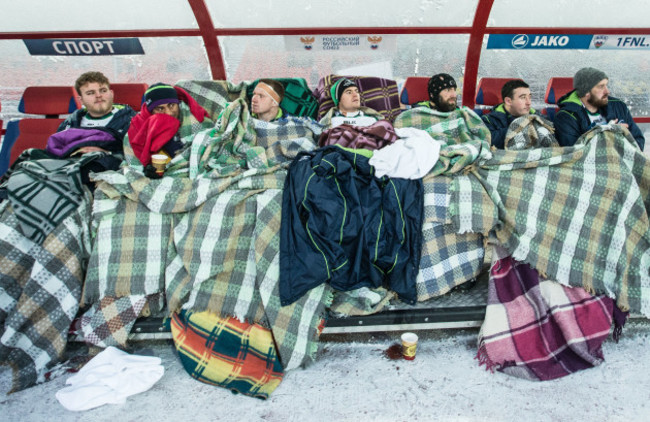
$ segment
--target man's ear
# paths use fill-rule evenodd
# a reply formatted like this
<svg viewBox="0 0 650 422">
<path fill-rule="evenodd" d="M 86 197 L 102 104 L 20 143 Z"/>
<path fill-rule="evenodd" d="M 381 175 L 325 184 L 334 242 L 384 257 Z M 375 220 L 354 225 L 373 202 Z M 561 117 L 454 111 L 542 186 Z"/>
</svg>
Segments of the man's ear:
<svg viewBox="0 0 650 422">
<path fill-rule="evenodd" d="M 504 100 L 505 105 L 510 106 L 511 106 L 512 102 L 512 98 L 508 97 L 505 97 Z"/>
</svg>

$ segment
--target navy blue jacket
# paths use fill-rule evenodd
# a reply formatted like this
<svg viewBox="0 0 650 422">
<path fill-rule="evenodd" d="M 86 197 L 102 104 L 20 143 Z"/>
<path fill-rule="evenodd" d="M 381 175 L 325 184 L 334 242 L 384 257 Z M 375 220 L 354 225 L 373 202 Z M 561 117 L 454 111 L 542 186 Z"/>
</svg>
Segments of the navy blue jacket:
<svg viewBox="0 0 650 422">
<path fill-rule="evenodd" d="M 333 145 L 297 155 L 291 165 L 284 185 L 280 246 L 280 299 L 283 306 L 291 304 L 311 289 L 327 281 L 336 290 L 347 291 L 363 287 L 388 287 L 397 293 L 405 302 L 414 303 L 417 298 L 415 281 L 419 270 L 423 208 L 423 187 L 421 179 L 413 180 L 374 176 L 374 170 L 362 150 L 352 150 Z"/>
<path fill-rule="evenodd" d="M 560 108 L 555 117 L 554 122 L 556 133 L 556 138 L 561 146 L 572 146 L 581 135 L 593 128 L 587 112 L 575 90 L 562 97 L 558 102 Z M 610 96 L 607 105 L 598 111 L 608 122 L 617 118 L 619 123 L 626 123 L 630 132 L 635 139 L 642 151 L 644 147 L 645 139 L 640 129 L 633 120 L 628 108 L 621 100 Z"/>
<path fill-rule="evenodd" d="M 481 116 L 482 120 L 490 131 L 491 135 L 491 145 L 492 145 L 499 149 L 504 149 L 505 139 L 509 125 L 517 118 L 508 113 L 503 102 L 498 105 L 493 107 L 489 114 Z M 538 114 L 532 107 L 530 110 L 530 114 Z"/>
</svg>

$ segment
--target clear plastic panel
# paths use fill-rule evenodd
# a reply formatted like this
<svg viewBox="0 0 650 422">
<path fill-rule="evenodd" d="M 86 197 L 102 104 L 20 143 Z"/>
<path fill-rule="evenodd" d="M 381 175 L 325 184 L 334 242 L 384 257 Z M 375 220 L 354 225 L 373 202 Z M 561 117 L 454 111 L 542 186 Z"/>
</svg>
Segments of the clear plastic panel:
<svg viewBox="0 0 650 422">
<path fill-rule="evenodd" d="M 478 0 L 428 0 L 410 1 L 376 0 L 371 2 L 343 0 L 315 0 L 304 2 L 292 0 L 275 0 L 248 2 L 237 0 L 205 0 L 215 27 L 224 28 L 321 27 L 430 26 L 471 26 Z"/>
<path fill-rule="evenodd" d="M 81 2 L 67 2 L 35 0 L 2 1 L 2 25 L 0 32 L 57 31 L 123 30 L 138 29 L 185 29 L 198 27 L 188 1 L 168 0 L 109 0 L 85 0 Z"/>
<path fill-rule="evenodd" d="M 469 35 L 397 35 L 390 37 L 383 37 L 382 44 L 375 50 L 364 45 L 366 36 L 361 36 L 361 44 L 348 49 L 328 50 L 307 49 L 291 37 L 276 36 L 268 37 L 220 37 L 219 40 L 226 58 L 227 79 L 236 83 L 245 80 L 252 80 L 263 77 L 303 77 L 311 87 L 316 87 L 320 78 L 330 74 L 345 74 L 365 76 L 377 76 L 396 80 L 400 84 L 407 76 L 430 76 L 436 73 L 445 72 L 453 75 L 461 84 Z"/>
<path fill-rule="evenodd" d="M 605 72 L 609 78 L 609 87 L 612 95 L 625 101 L 634 116 L 650 116 L 650 82 L 640 77 L 640 73 L 647 72 L 650 67 L 650 58 L 645 50 L 627 50 L 623 51 L 611 50 L 483 50 L 478 77 L 505 77 L 522 78 L 530 85 L 533 98 L 533 107 L 539 108 L 543 107 L 547 83 L 551 77 L 572 77 L 581 68 L 589 66 L 597 68 Z"/>
<path fill-rule="evenodd" d="M 212 79 L 201 37 L 177 37 L 175 38 L 140 38 L 145 55 L 68 57 L 54 56 L 30 56 L 21 40 L 0 41 L 0 55 L 5 58 L 0 63 L 0 73 L 2 77 L 2 84 L 0 88 L 0 100 L 2 107 L 0 118 L 5 121 L 10 118 L 23 116 L 17 110 L 18 103 L 25 87 L 39 85 L 73 85 L 77 77 L 85 71 L 98 70 L 104 73 L 111 82 L 141 82 L 152 84 L 160 81 L 173 83 L 181 79 Z"/>
<path fill-rule="evenodd" d="M 647 0 L 627 0 L 623 2 L 613 2 L 609 0 L 554 0 L 550 1 L 528 0 L 500 0 L 494 2 L 488 23 L 488 27 L 648 27 L 648 16 L 643 11 L 647 10 L 648 4 Z"/>
</svg>

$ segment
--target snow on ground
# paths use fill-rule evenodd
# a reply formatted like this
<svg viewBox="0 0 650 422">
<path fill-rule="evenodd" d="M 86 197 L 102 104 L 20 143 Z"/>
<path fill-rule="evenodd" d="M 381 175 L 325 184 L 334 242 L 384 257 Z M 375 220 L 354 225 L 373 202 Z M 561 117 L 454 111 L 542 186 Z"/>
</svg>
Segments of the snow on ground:
<svg viewBox="0 0 650 422">
<path fill-rule="evenodd" d="M 9 395 L 11 372 L 6 368 L 0 369 L 0 420 L 5 422 L 22 421 L 108 421 L 121 422 L 147 420 L 162 421 L 365 421 L 608 421 L 650 421 L 650 321 L 629 321 L 619 344 L 609 340 L 604 344 L 605 361 L 601 366 L 554 381 L 530 382 L 499 373 L 489 373 L 475 361 L 477 329 L 419 332 L 421 337 L 415 361 L 389 360 L 382 353 L 398 340 L 399 333 L 331 337 L 323 342 L 316 362 L 307 368 L 290 371 L 269 399 L 265 401 L 241 395 L 234 395 L 227 390 L 198 382 L 189 377 L 182 368 L 171 342 L 138 343 L 135 347 L 150 349 L 163 360 L 166 372 L 162 379 L 149 391 L 128 398 L 125 405 L 108 405 L 84 412 L 69 412 L 55 399 L 55 393 L 65 385 L 66 375 L 36 387 Z"/>
</svg>

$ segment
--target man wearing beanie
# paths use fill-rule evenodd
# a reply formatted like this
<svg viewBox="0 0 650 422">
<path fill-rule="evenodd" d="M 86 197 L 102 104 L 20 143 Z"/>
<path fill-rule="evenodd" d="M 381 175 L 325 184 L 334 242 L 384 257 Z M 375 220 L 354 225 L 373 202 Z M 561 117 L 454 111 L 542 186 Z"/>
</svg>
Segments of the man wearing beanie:
<svg viewBox="0 0 650 422">
<path fill-rule="evenodd" d="M 448 145 L 472 142 L 489 145 L 491 137 L 490 132 L 481 118 L 471 109 L 465 106 L 457 106 L 457 84 L 453 77 L 445 73 L 440 73 L 431 77 L 428 84 L 429 101 L 417 103 L 413 107 L 402 112 L 395 120 L 394 127 L 399 128 L 409 127 L 424 130 L 436 139 Z"/>
<path fill-rule="evenodd" d="M 633 120 L 628 108 L 622 101 L 609 95 L 608 82 L 608 77 L 603 71 L 589 67 L 581 69 L 575 74 L 573 84 L 575 89 L 558 100 L 559 109 L 554 122 L 558 141 L 561 146 L 572 146 L 580 136 L 597 125 L 612 124 L 618 124 L 628 129 L 642 151 L 644 147 L 645 139 L 642 132 Z"/>
<path fill-rule="evenodd" d="M 197 103 L 186 91 L 181 88 L 162 83 L 157 83 L 150 86 L 145 93 L 141 111 L 133 118 L 128 133 L 128 139 L 134 154 L 145 167 L 145 174 L 150 177 L 155 177 L 155 170 L 150 164 L 152 155 L 159 154 L 167 155 L 171 159 L 183 149 L 189 141 L 191 135 L 203 129 L 212 127 L 213 123 L 206 110 Z"/>
<path fill-rule="evenodd" d="M 361 105 L 361 94 L 358 85 L 352 80 L 345 78 L 341 78 L 334 83 L 330 89 L 330 93 L 335 107 L 329 110 L 319 123 L 327 127 L 335 127 L 344 124 L 364 127 L 369 126 L 379 120 L 383 119 L 382 115 L 373 109 Z"/>
</svg>

